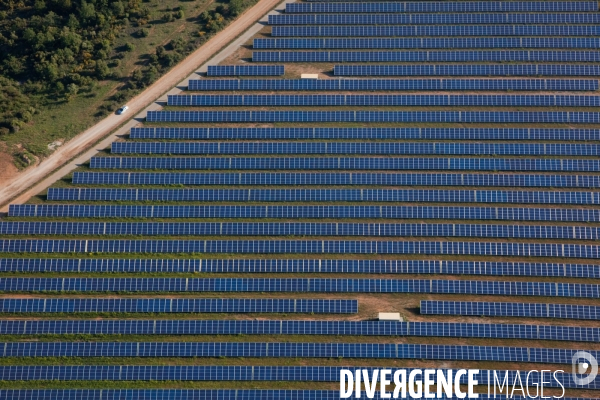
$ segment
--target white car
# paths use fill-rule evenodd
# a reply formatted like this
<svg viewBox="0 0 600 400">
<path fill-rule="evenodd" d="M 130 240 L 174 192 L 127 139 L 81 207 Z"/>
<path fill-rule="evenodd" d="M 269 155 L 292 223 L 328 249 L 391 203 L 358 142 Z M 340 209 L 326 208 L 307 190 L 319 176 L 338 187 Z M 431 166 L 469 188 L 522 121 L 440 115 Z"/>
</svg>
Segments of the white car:
<svg viewBox="0 0 600 400">
<path fill-rule="evenodd" d="M 128 106 L 125 105 L 123 106 L 117 110 L 117 114 L 120 115 L 124 113 L 128 110 Z"/>
</svg>

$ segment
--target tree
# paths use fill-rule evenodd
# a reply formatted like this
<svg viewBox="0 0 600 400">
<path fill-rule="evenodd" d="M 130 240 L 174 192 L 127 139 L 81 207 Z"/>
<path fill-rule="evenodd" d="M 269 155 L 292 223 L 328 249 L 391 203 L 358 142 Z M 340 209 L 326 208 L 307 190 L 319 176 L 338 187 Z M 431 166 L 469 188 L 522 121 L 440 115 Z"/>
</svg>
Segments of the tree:
<svg viewBox="0 0 600 400">
<path fill-rule="evenodd" d="M 102 60 L 97 60 L 96 63 L 95 70 L 96 76 L 100 79 L 104 79 L 109 76 L 110 72 L 110 70 L 106 63 Z"/>
<path fill-rule="evenodd" d="M 243 11 L 244 7 L 244 0 L 230 0 L 229 4 L 229 8 L 231 15 L 236 16 L 240 14 Z"/>
<path fill-rule="evenodd" d="M 77 94 L 79 90 L 79 86 L 74 83 L 71 83 L 67 85 L 65 95 L 67 101 L 71 101 Z"/>
</svg>

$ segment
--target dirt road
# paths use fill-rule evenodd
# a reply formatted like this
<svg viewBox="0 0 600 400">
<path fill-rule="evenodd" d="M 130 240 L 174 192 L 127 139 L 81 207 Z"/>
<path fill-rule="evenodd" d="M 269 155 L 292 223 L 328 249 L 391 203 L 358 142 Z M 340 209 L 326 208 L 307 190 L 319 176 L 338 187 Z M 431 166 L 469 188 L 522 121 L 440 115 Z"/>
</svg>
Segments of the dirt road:
<svg viewBox="0 0 600 400">
<path fill-rule="evenodd" d="M 97 150 L 107 147 L 119 134 L 125 134 L 132 127 L 139 123 L 135 120 L 127 120 L 128 115 L 120 116 L 112 114 L 66 143 L 38 165 L 29 168 L 10 180 L 0 183 L 0 212 L 7 212 L 9 203 L 23 203 L 36 194 L 42 191 L 94 155 Z M 277 6 L 282 0 L 260 0 L 257 4 L 248 10 L 226 28 L 212 38 L 144 91 L 128 102 L 129 113 L 139 119 L 144 118 L 147 111 L 160 109 L 159 105 L 153 102 L 178 84 L 183 84 L 202 65 L 208 61 L 218 62 L 235 50 L 263 26 L 255 23 Z M 231 45 L 219 52 L 232 41 Z M 179 89 L 174 89 L 173 93 L 178 93 Z M 103 142 L 97 143 L 104 138 Z"/>
</svg>

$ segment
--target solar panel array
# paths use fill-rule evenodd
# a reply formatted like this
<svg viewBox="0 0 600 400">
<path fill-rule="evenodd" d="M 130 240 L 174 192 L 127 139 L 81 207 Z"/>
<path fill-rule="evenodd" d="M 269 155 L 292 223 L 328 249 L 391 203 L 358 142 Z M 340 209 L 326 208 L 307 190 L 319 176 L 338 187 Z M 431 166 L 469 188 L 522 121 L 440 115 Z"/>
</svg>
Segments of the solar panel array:
<svg viewBox="0 0 600 400">
<path fill-rule="evenodd" d="M 600 76 L 600 67 L 596 65 L 564 65 L 542 64 L 486 64 L 478 65 L 474 64 L 460 65 L 428 65 L 336 65 L 333 72 L 337 76 L 541 76 Z"/>
<path fill-rule="evenodd" d="M 279 65 L 226 65 L 222 66 L 208 66 L 207 73 L 208 76 L 280 76 L 284 74 L 284 65 Z"/>
<path fill-rule="evenodd" d="M 156 298 L 134 299 L 130 298 L 112 299 L 91 298 L 69 299 L 53 299 L 12 298 L 8 299 L 0 299 L 0 312 L 7 313 L 64 313 L 109 312 L 134 313 L 315 313 L 319 314 L 330 313 L 337 313 L 352 314 L 358 312 L 358 304 L 356 300 L 278 299 L 188 299 Z"/>
<path fill-rule="evenodd" d="M 479 302 L 426 301 L 421 301 L 420 309 L 422 314 L 460 315 L 469 316 L 490 316 L 523 317 L 560 318 L 584 320 L 600 320 L 600 307 L 593 306 L 569 304 L 533 303 Z"/>
<path fill-rule="evenodd" d="M 553 49 L 572 49 L 576 48 L 587 49 L 598 49 L 600 45 L 600 38 L 574 38 L 552 37 L 540 38 L 486 37 L 468 38 L 461 37 L 459 38 L 363 38 L 345 39 L 336 38 L 324 39 L 312 39 L 302 38 L 298 39 L 278 38 L 264 38 L 254 39 L 253 48 L 258 50 L 263 49 L 445 49 L 449 48 L 464 49 L 474 49 L 493 48 L 504 49 L 513 48 L 518 49 L 529 48 L 542 49 L 546 48 Z"/>
<path fill-rule="evenodd" d="M 253 52 L 252 59 L 256 62 L 398 62 L 497 62 L 509 61 L 530 62 L 600 62 L 600 52 L 596 51 L 558 50 L 459 50 L 446 51 L 442 50 L 414 51 L 408 50 L 406 51 L 296 51 L 292 52 L 284 51 L 265 51 Z M 595 67 L 579 64 L 571 64 L 567 66 L 580 71 L 593 71 Z M 557 73 L 562 71 L 561 75 L 567 72 L 566 65 L 561 68 L 550 68 L 540 64 L 544 72 L 554 71 Z M 451 66 L 443 66 L 448 70 Z"/>
<path fill-rule="evenodd" d="M 106 235 L 110 236 L 131 235 L 158 236 L 316 236 L 409 237 L 447 237 L 552 239 L 583 240 L 600 240 L 600 227 L 566 226 L 484 224 L 472 224 L 368 223 L 318 223 L 314 222 L 286 223 L 282 222 L 272 223 L 259 222 L 255 223 L 235 222 L 228 223 L 196 222 L 154 222 L 141 222 L 137 223 L 119 222 L 1 222 L 0 226 L 0 235 L 74 235 L 95 236 Z"/>
<path fill-rule="evenodd" d="M 146 120 L 29 204 L 12 205 L 0 225 L 0 322 L 3 399 L 168 400 L 318 400 L 339 398 L 339 391 L 318 391 L 338 381 L 341 367 L 320 366 L 345 356 L 353 369 L 366 357 L 372 365 L 442 359 L 446 368 L 479 368 L 482 362 L 507 362 L 524 373 L 532 363 L 569 365 L 579 347 L 599 357 L 598 300 L 600 296 L 600 95 L 600 14 L 594 1 L 448 1 L 406 2 L 313 0 L 285 4 L 285 10 L 269 15 L 268 23 L 223 65 L 210 65 L 206 76 L 191 79 L 185 92 L 168 95 L 165 109 L 148 112 Z M 227 381 L 232 390 L 112 390 L 152 380 L 155 387 L 216 387 L 176 381 Z M 316 391 L 237 390 L 237 386 L 270 387 L 293 380 Z M 569 396 L 575 389 L 600 390 L 600 378 L 581 386 L 567 372 L 559 374 Z M 498 323 L 492 317 L 570 318 L 570 323 L 524 321 L 519 324 Z M 104 381 L 102 390 L 46 390 L 97 384 L 59 381 Z M 378 312 L 401 312 L 403 322 L 374 320 Z M 162 363 L 129 362 L 121 357 L 162 357 Z M 215 365 L 200 365 L 190 357 L 223 358 Z M 85 365 L 83 357 L 105 357 L 95 365 Z M 319 79 L 298 79 L 299 72 L 317 74 Z M 465 315 L 470 323 L 449 320 L 452 315 Z M 24 386 L 44 390 L 6 391 Z"/>
<path fill-rule="evenodd" d="M 39 205 L 26 204 L 22 205 L 10 205 L 9 216 L 26 217 L 95 218 L 109 217 L 128 218 L 307 218 L 374 218 L 397 219 L 462 219 L 485 220 L 531 221 L 600 222 L 600 210 L 552 208 L 479 207 L 404 206 L 182 206 L 132 206 L 110 205 L 55 205 L 43 204 Z"/>
<path fill-rule="evenodd" d="M 130 139 L 251 139 L 255 140 L 266 139 L 418 139 L 473 140 L 548 140 L 593 141 L 600 140 L 600 129 L 557 129 L 509 128 L 244 128 L 192 127 L 188 128 L 178 127 L 167 128 L 162 127 L 131 128 Z"/>
<path fill-rule="evenodd" d="M 251 366 L 160 366 L 128 365 L 119 366 L 103 365 L 96 365 L 74 366 L 0 366 L 0 379 L 8 381 L 58 380 L 103 381 L 301 381 L 324 382 L 338 382 L 340 375 L 340 371 L 346 369 L 354 370 L 359 369 L 372 373 L 376 369 L 372 367 L 311 367 L 301 366 L 297 367 Z M 568 374 L 558 372 L 556 376 L 568 388 L 578 388 Z M 508 375 L 508 379 L 517 379 L 516 375 L 526 374 L 524 371 L 489 371 L 491 378 L 495 372 L 499 376 Z M 480 370 L 479 384 L 487 384 L 488 371 Z M 540 383 L 539 374 L 530 374 L 531 383 Z M 466 385 L 468 381 L 466 375 L 459 375 L 458 381 Z M 560 387 L 554 379 L 546 387 Z M 443 370 L 444 374 L 451 373 L 454 377 L 457 370 Z M 599 384 L 594 381 L 588 387 L 597 388 Z M 400 369 L 390 368 L 392 375 Z M 412 372 L 413 368 L 406 368 L 407 375 Z"/>
<path fill-rule="evenodd" d="M 76 389 L 72 390 L 54 389 L 33 390 L 3 389 L 0 394 L 4 400 L 23 400 L 24 398 L 32 400 L 53 400 L 59 398 L 73 400 L 144 400 L 148 399 L 165 400 L 191 400 L 195 399 L 212 400 L 269 400 L 278 399 L 301 400 L 339 400 L 339 390 L 240 390 L 229 390 L 217 389 L 213 390 L 201 389 L 123 389 L 119 390 L 107 389 L 96 390 L 90 389 Z M 506 396 L 500 395 L 493 397 L 479 394 L 479 398 L 487 400 L 491 399 L 506 400 Z M 564 400 L 586 400 L 582 398 L 563 397 Z M 362 392 L 360 398 L 352 394 L 350 399 L 364 398 L 366 393 Z M 381 399 L 380 392 L 375 391 L 374 399 Z M 510 399 L 524 400 L 524 397 L 514 396 Z M 445 395 L 441 398 L 446 399 Z"/>
<path fill-rule="evenodd" d="M 366 37 L 415 36 L 419 37 L 426 36 L 558 36 L 600 36 L 600 27 L 592 25 L 472 25 L 416 25 L 412 26 L 396 25 L 381 26 L 377 25 L 348 26 L 344 25 L 330 26 L 282 26 L 274 25 L 271 32 L 271 37 Z M 512 4 L 532 4 L 530 3 L 516 3 Z"/>
<path fill-rule="evenodd" d="M 76 292 L 279 292 L 336 293 L 432 293 L 525 296 L 537 296 L 583 298 L 598 298 L 600 294 L 600 285 L 544 282 L 494 281 L 467 281 L 406 279 L 402 280 L 380 279 L 364 279 L 292 278 L 288 279 L 274 278 L 62 278 L 0 278 L 0 291 L 9 292 L 43 292 L 47 291 Z"/>
<path fill-rule="evenodd" d="M 598 90 L 598 80 L 584 79 L 450 79 L 325 79 L 321 80 L 303 79 L 297 80 L 285 79 L 277 80 L 271 79 L 259 80 L 243 79 L 239 80 L 225 79 L 218 80 L 189 80 L 188 89 L 192 91 L 229 91 L 233 90 L 256 91 L 260 90 L 299 91 L 309 90 L 314 91 L 326 91 L 343 90 L 347 91 L 374 90 L 386 91 L 391 90 L 467 90 L 511 90 L 519 91 L 550 90 L 591 91 Z M 145 128 L 132 128 L 132 132 L 137 129 Z"/>
<path fill-rule="evenodd" d="M 540 107 L 600 107 L 600 96 L 580 95 L 190 95 L 168 95 L 168 105 L 173 106 L 309 106 L 486 106 L 513 107 L 517 106 Z M 112 147 L 121 143 L 115 142 Z"/>
<path fill-rule="evenodd" d="M 271 159 L 263 157 L 202 158 L 198 157 L 157 157 L 95 157 L 90 160 L 91 169 L 149 169 L 172 170 L 327 170 L 377 170 L 381 171 L 416 170 L 509 171 L 552 171 L 575 172 L 596 172 L 600 170 L 600 160 L 567 159 L 537 159 L 509 158 L 483 159 L 479 157 L 471 158 L 413 157 L 391 158 L 385 159 L 370 157 L 341 157 L 335 158 L 315 157 L 291 157 Z M 172 152 L 156 151 L 163 154 L 168 153 L 183 154 L 195 146 L 190 146 L 186 149 L 182 146 Z M 378 149 L 387 146 L 373 146 L 375 155 Z M 482 151 L 482 154 L 497 155 L 493 153 Z M 152 146 L 139 146 L 138 148 L 149 148 Z M 343 147 L 333 145 L 334 149 Z M 254 146 L 257 150 L 262 146 Z M 266 150 L 265 154 L 273 154 Z"/>
<path fill-rule="evenodd" d="M 46 259 L 2 258 L 0 264 L 0 272 L 89 272 L 112 273 L 116 272 L 131 273 L 143 272 L 148 273 L 164 272 L 179 273 L 298 273 L 421 274 L 464 275 L 507 276 L 570 277 L 577 278 L 600 278 L 600 266 L 589 264 L 571 264 L 520 262 L 453 261 L 407 260 L 373 260 L 291 259 L 112 259 L 91 259 L 87 258 L 71 259 L 50 258 Z"/>
<path fill-rule="evenodd" d="M 271 320 L 254 321 L 244 320 L 102 320 L 12 320 L 0 320 L 0 333 L 11 335 L 53 335 L 57 334 L 76 335 L 102 334 L 167 335 L 307 335 L 378 336 L 450 337 L 469 338 L 543 340 L 584 342 L 598 342 L 600 338 L 600 328 L 592 327 L 521 324 L 488 324 L 425 322 L 364 321 Z"/>
<path fill-rule="evenodd" d="M 532 111 L 461 111 L 298 111 L 148 111 L 146 118 L 148 122 L 168 122 L 172 123 L 191 122 L 206 123 L 279 122 L 354 122 L 377 123 L 403 122 L 420 123 L 553 123 L 596 124 L 600 123 L 600 112 Z"/>
<path fill-rule="evenodd" d="M 526 191 L 504 190 L 457 190 L 397 189 L 207 189 L 114 189 L 92 188 L 49 188 L 47 199 L 57 201 L 157 201 L 161 202 L 168 201 L 188 202 L 193 201 L 216 202 L 257 201 L 266 202 L 332 201 L 375 202 L 419 202 L 458 203 L 500 203 L 523 204 L 564 204 L 595 205 L 600 204 L 600 193 L 593 191 Z"/>
</svg>

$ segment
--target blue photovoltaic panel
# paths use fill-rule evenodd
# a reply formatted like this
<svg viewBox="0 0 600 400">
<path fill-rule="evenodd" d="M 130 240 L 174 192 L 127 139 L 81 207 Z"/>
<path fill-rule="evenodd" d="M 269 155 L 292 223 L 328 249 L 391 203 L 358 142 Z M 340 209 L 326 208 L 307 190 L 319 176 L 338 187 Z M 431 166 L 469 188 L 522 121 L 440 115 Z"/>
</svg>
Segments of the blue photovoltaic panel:
<svg viewBox="0 0 600 400">
<path fill-rule="evenodd" d="M 286 80 L 264 79 L 260 80 L 246 79 L 225 79 L 221 80 L 189 80 L 188 89 L 194 91 L 223 91 L 238 90 L 251 91 L 256 90 L 301 91 L 305 90 L 316 91 L 322 91 L 345 90 L 349 91 L 376 90 L 382 91 L 393 90 L 510 90 L 518 91 L 541 90 L 598 91 L 598 80 L 586 79 L 453 79 L 317 79 L 306 79 Z"/>
<path fill-rule="evenodd" d="M 420 25 L 404 26 L 400 25 L 378 26 L 369 25 L 355 26 L 342 25 L 334 26 L 276 26 L 272 26 L 271 37 L 278 37 L 391 37 L 414 36 L 418 37 L 427 36 L 547 36 L 600 36 L 600 27 L 592 25 L 544 25 L 540 26 L 530 25 L 434 25 L 426 26 Z"/>
<path fill-rule="evenodd" d="M 54 400 L 58 399 L 81 400 L 145 400 L 149 399 L 158 400 L 263 400 L 283 399 L 290 400 L 339 400 L 339 390 L 221 390 L 179 389 L 151 389 L 147 390 L 131 389 L 108 389 L 96 390 L 88 389 L 66 390 L 61 389 L 47 390 L 31 390 L 5 389 L 0 391 L 0 396 L 5 400 Z M 492 400 L 491 396 L 479 394 L 479 398 L 485 400 Z M 358 397 L 351 393 L 350 399 L 365 398 L 365 392 Z M 563 400 L 587 400 L 583 398 L 564 397 Z M 506 400 L 506 396 L 498 395 L 492 399 Z M 381 399 L 379 392 L 375 391 L 374 399 Z M 526 399 L 515 395 L 510 399 L 521 400 Z M 442 399 L 447 399 L 443 395 Z"/>
<path fill-rule="evenodd" d="M 232 66 L 208 66 L 207 75 L 210 76 L 280 76 L 284 74 L 284 65 L 238 65 Z"/>
<path fill-rule="evenodd" d="M 518 49 L 527 48 L 571 49 L 576 48 L 598 49 L 600 45 L 600 38 L 565 38 L 561 37 L 527 38 L 499 37 L 461 37 L 459 38 L 366 38 L 343 39 L 337 38 L 315 39 L 302 38 L 298 39 L 278 38 L 265 38 L 253 39 L 253 49 L 425 49 L 429 48 L 436 49 L 467 49 L 496 48 L 501 49 L 514 48 Z"/>
<path fill-rule="evenodd" d="M 495 65 L 491 64 L 483 65 L 468 64 L 466 65 L 338 65 L 334 66 L 334 74 L 338 76 L 483 76 L 481 75 L 504 76 L 596 76 L 600 75 L 600 66 L 596 65 L 574 65 L 526 64 L 511 64 Z"/>
<path fill-rule="evenodd" d="M 460 143 L 428 142 L 379 143 L 365 142 L 265 142 L 205 142 L 112 142 L 111 147 L 111 153 L 118 154 L 193 154 L 197 155 L 218 154 L 236 155 L 241 154 L 282 154 L 286 155 L 307 154 L 366 154 L 389 155 L 494 155 L 527 156 L 600 156 L 600 144 L 578 144 L 562 143 L 558 144 L 518 143 Z M 533 163 L 537 159 L 529 159 Z"/>
<path fill-rule="evenodd" d="M 372 218 L 395 219 L 462 219 L 485 220 L 572 222 L 600 222 L 600 210 L 592 209 L 489 207 L 451 207 L 429 206 L 275 206 L 187 206 L 180 205 L 169 206 L 73 205 L 26 204 L 20 205 L 12 204 L 9 209 L 9 217 L 46 217 L 79 218 L 287 218 L 301 219 L 318 218 Z"/>
<path fill-rule="evenodd" d="M 372 373 L 377 367 L 353 367 L 259 366 L 194 366 L 127 365 L 41 365 L 39 366 L 0 366 L 0 380 L 9 381 L 34 381 L 39 380 L 82 381 L 298 381 L 321 382 L 338 382 L 341 370 L 366 370 Z M 570 374 L 557 372 L 556 378 L 543 385 L 549 387 L 560 387 L 558 381 L 568 388 L 581 388 L 572 381 Z M 488 371 L 493 378 L 493 372 L 481 369 L 478 378 L 478 384 L 483 385 L 487 384 Z M 527 374 L 523 371 L 508 371 L 508 377 L 509 381 L 516 379 L 516 374 Z M 540 373 L 531 373 L 529 383 L 536 383 L 540 381 Z M 592 389 L 600 388 L 599 380 L 595 380 L 585 387 Z M 459 377 L 461 384 L 468 384 L 467 374 Z M 454 375 L 457 370 L 442 370 L 445 374 L 450 373 Z M 499 376 L 504 376 L 507 371 L 494 371 Z M 412 368 L 403 369 L 409 376 Z M 390 368 L 392 375 L 398 370 Z"/>
<path fill-rule="evenodd" d="M 166 127 L 144 127 L 130 129 L 130 139 L 210 139 L 214 140 L 225 139 L 263 139 L 267 140 L 282 139 L 423 139 L 436 140 L 440 139 L 449 140 L 539 140 L 594 141 L 600 140 L 600 129 L 594 129 L 502 128 L 340 128 L 336 127 L 328 128 L 219 128 L 212 127 L 200 128 Z"/>
<path fill-rule="evenodd" d="M 99 312 L 150 313 L 318 313 L 340 313 L 349 314 L 358 312 L 358 304 L 356 300 L 285 299 L 216 299 L 212 298 L 202 299 L 137 298 L 105 299 L 100 298 L 96 299 L 61 299 L 57 298 L 37 299 L 26 298 L 28 299 L 10 298 L 12 299 L 0 299 L 0 312 L 7 313 L 66 313 Z"/>
<path fill-rule="evenodd" d="M 0 278 L 0 290 L 4 292 L 37 292 L 54 291 L 77 292 L 248 292 L 294 292 L 317 293 L 431 293 L 524 296 L 537 296 L 583 298 L 600 298 L 600 284 L 574 284 L 547 282 L 540 282 L 449 280 L 422 280 L 408 279 L 402 280 L 380 279 L 316 279 L 296 278 L 290 279 L 268 278 L 104 278 Z M 487 248 L 495 243 L 485 243 Z"/>
<path fill-rule="evenodd" d="M 395 186 L 447 186 L 514 187 L 595 188 L 600 186 L 600 176 L 594 175 L 501 174 L 497 173 L 475 174 L 468 174 L 446 173 L 441 174 L 427 173 L 271 173 L 148 173 L 93 172 L 74 172 L 73 177 L 73 183 L 80 184 L 109 185 L 107 184 L 128 185 L 136 184 L 141 185 L 372 185 Z"/>
<path fill-rule="evenodd" d="M 195 342 L 20 342 L 4 342 L 3 357 L 180 357 L 227 357 L 320 358 L 340 357 L 349 358 L 364 358 L 450 360 L 459 360 L 571 364 L 573 355 L 579 350 L 548 348 L 537 348 L 486 346 L 462 346 L 403 344 L 339 343 L 297 343 Z M 600 356 L 600 351 L 586 350 L 593 357 Z"/>
<path fill-rule="evenodd" d="M 268 25 L 466 25 L 470 24 L 485 25 L 508 24 L 531 25 L 554 25 L 558 24 L 575 25 L 590 25 L 600 23 L 600 13 L 594 13 L 420 13 L 401 14 L 385 13 L 379 14 L 284 14 L 268 15 Z"/>
<path fill-rule="evenodd" d="M 421 314 L 459 315 L 472 316 L 489 316 L 555 318 L 586 320 L 600 320 L 600 307 L 586 305 L 564 304 L 538 303 L 518 303 L 496 302 L 463 302 L 441 301 L 421 301 L 420 306 Z"/>
<path fill-rule="evenodd" d="M 202 122 L 209 123 L 220 122 L 224 123 L 249 122 L 368 122 L 373 123 L 396 122 L 469 123 L 577 123 L 596 124 L 600 123 L 600 112 L 528 111 L 523 112 L 519 111 L 465 111 L 461 112 L 455 111 L 148 111 L 145 119 L 149 122 Z"/>
<path fill-rule="evenodd" d="M 0 320 L 0 334 L 19 335 L 76 334 L 123 334 L 154 335 L 323 335 L 380 336 L 450 337 L 471 338 L 545 340 L 582 342 L 598 342 L 600 338 L 600 328 L 590 327 L 519 324 L 488 324 L 425 322 L 365 321 L 267 320 L 110 320 Z"/>
<path fill-rule="evenodd" d="M 382 223 L 360 223 L 272 222 L 142 222 L 138 223 L 120 222 L 0 222 L 0 235 L 107 235 L 111 236 L 126 235 L 161 236 L 335 236 L 418 237 L 447 237 L 553 239 L 584 240 L 600 240 L 600 228 L 583 226 L 472 224 L 456 224 Z"/>
<path fill-rule="evenodd" d="M 114 189 L 92 188 L 48 188 L 47 200 L 60 201 L 174 201 L 183 202 L 196 201 L 219 202 L 255 201 L 268 202 L 305 202 L 309 201 L 322 202 L 329 201 L 412 202 L 472 203 L 548 204 L 600 204 L 600 192 L 546 191 L 479 190 L 473 190 L 365 189 L 176 189 Z"/>
<path fill-rule="evenodd" d="M 313 3 L 287 3 L 285 9 L 285 14 L 302 13 L 419 13 L 441 13 L 456 12 L 485 13 L 542 12 L 573 12 L 598 11 L 598 7 L 596 2 L 571 1 L 563 2 L 550 1 L 544 2 L 537 1 L 533 2 L 476 1 L 460 2 L 350 2 L 344 3 L 340 2 L 324 3 L 317 2 Z"/>
<path fill-rule="evenodd" d="M 253 61 L 258 62 L 493 62 L 509 61 L 532 62 L 600 62 L 600 51 L 567 51 L 545 50 L 461 50 L 445 51 L 441 50 L 419 51 L 412 51 L 407 51 L 274 51 L 267 51 L 253 52 Z M 548 71 L 547 66 L 543 71 Z M 586 66 L 578 66 L 583 69 Z M 577 67 L 575 64 L 570 67 Z"/>
<path fill-rule="evenodd" d="M 173 106 L 310 106 L 477 106 L 512 107 L 517 106 L 540 107 L 556 106 L 561 107 L 600 107 L 600 96 L 580 95 L 326 95 L 316 94 L 314 95 L 168 95 L 168 105 Z"/>
<path fill-rule="evenodd" d="M 7 253 L 118 253 L 175 253 L 180 254 L 195 253 L 218 254 L 226 253 L 251 254 L 404 254 L 514 256 L 539 257 L 556 257 L 590 259 L 600 259 L 600 246 L 594 245 L 543 243 L 485 242 L 431 241 L 382 241 L 348 240 L 147 240 L 102 240 L 4 239 L 0 242 L 0 252 Z"/>
<path fill-rule="evenodd" d="M 577 172 L 600 172 L 600 160 L 570 159 L 493 158 L 489 159 L 481 158 L 408 158 L 340 157 L 336 158 L 282 157 L 270 158 L 262 157 L 250 158 L 246 157 L 218 158 L 194 157 L 93 157 L 90 162 L 90 167 L 94 169 L 135 169 L 188 170 L 311 170 L 368 170 L 387 171 L 410 170 L 483 171 L 554 171 Z"/>
<path fill-rule="evenodd" d="M 600 278 L 600 266 L 589 264 L 510 262 L 406 260 L 306 259 L 45 259 L 1 258 L 0 263 L 0 272 L 89 272 L 154 273 L 158 272 L 181 273 L 348 273 L 375 274 L 435 274 L 458 275 L 510 276 L 522 276 Z"/>
</svg>

